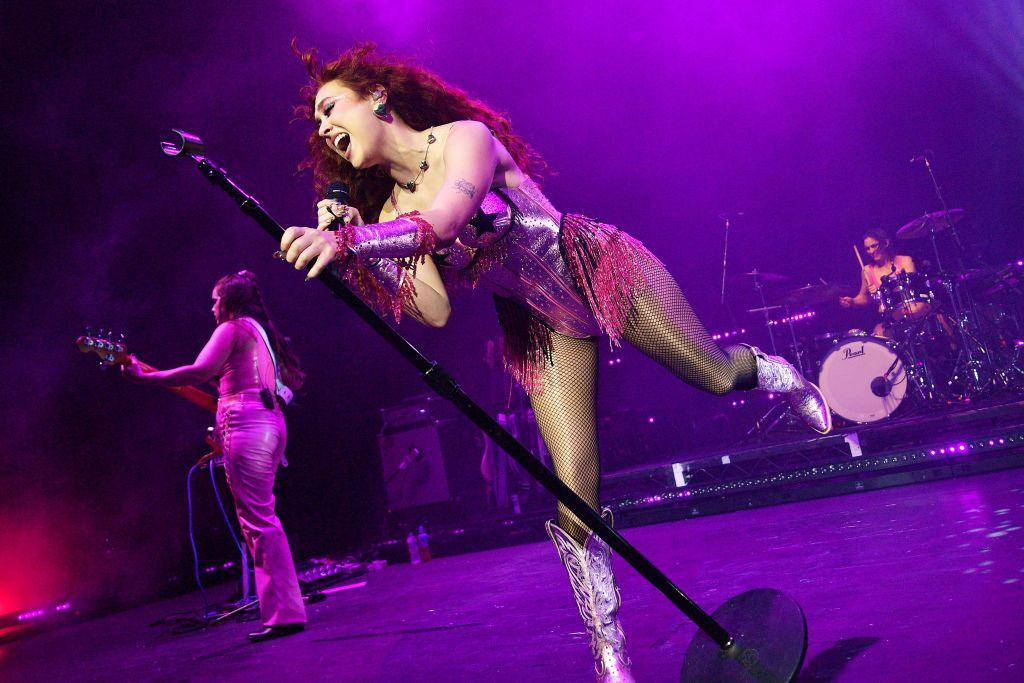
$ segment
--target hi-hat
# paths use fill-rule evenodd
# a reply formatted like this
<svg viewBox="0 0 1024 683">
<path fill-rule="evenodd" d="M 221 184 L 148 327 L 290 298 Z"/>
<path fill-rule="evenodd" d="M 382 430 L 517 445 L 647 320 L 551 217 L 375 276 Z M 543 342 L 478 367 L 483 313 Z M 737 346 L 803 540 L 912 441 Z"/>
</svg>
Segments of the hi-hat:
<svg viewBox="0 0 1024 683">
<path fill-rule="evenodd" d="M 822 282 L 808 284 L 794 289 L 785 297 L 784 302 L 792 307 L 802 307 L 819 305 L 837 299 L 842 294 L 839 285 Z"/>
<path fill-rule="evenodd" d="M 937 211 L 912 220 L 898 229 L 897 234 L 898 239 L 912 239 L 925 236 L 932 232 L 940 232 L 946 230 L 951 224 L 960 220 L 964 214 L 964 209 L 954 208 L 947 211 Z"/>
</svg>

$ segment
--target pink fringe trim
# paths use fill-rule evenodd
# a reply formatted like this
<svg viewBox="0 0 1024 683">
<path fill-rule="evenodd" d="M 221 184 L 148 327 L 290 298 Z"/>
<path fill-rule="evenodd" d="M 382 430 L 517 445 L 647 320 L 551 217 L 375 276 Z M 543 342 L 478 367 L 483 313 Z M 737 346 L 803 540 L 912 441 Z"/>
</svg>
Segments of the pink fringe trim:
<svg viewBox="0 0 1024 683">
<path fill-rule="evenodd" d="M 640 283 L 650 286 L 643 266 L 644 260 L 657 259 L 640 242 L 613 226 L 594 221 L 582 216 L 566 214 L 562 220 L 561 242 L 566 260 L 602 331 L 608 335 L 612 344 L 618 346 L 629 314 L 633 306 L 635 290 Z"/>
<path fill-rule="evenodd" d="M 526 308 L 514 300 L 495 295 L 494 299 L 499 322 L 503 332 L 502 339 L 503 362 L 506 370 L 523 388 L 528 395 L 543 393 L 543 368 L 552 362 L 551 330 Z"/>
<path fill-rule="evenodd" d="M 431 224 L 425 219 L 421 217 L 418 211 L 400 214 L 397 218 L 405 218 L 414 222 L 417 226 L 417 233 L 416 237 L 419 247 L 407 258 L 398 261 L 403 264 L 403 272 L 396 300 L 392 304 L 392 311 L 396 322 L 400 322 L 403 306 L 413 302 L 416 292 L 414 281 L 418 265 L 424 262 L 433 252 L 436 246 L 436 234 Z"/>
<path fill-rule="evenodd" d="M 424 262 L 434 251 L 436 244 L 436 234 L 431 224 L 416 211 L 400 214 L 396 219 L 406 218 L 417 225 L 416 241 L 419 245 L 410 256 L 395 260 L 403 270 L 397 292 L 393 293 L 371 272 L 367 266 L 350 257 L 341 267 L 345 281 L 354 288 L 357 294 L 380 314 L 390 313 L 400 323 L 404 305 L 412 305 L 416 292 L 414 281 L 418 265 Z M 351 240 L 351 230 L 344 233 L 339 229 L 337 239 L 339 246 L 339 253 L 346 253 Z"/>
<path fill-rule="evenodd" d="M 602 332 L 607 334 L 613 346 L 619 346 L 638 286 L 649 284 L 643 263 L 658 260 L 640 242 L 614 226 L 597 222 L 583 216 L 566 214 L 562 221 L 560 240 L 563 253 L 570 270 Z M 504 361 L 507 370 L 528 394 L 542 393 L 544 366 L 552 362 L 551 330 L 525 307 L 511 300 L 495 297 L 504 339 Z"/>
<path fill-rule="evenodd" d="M 344 280 L 355 292 L 364 301 L 380 315 L 390 314 L 395 318 L 396 322 L 400 321 L 403 302 L 400 296 L 393 294 L 372 272 L 365 264 L 359 262 L 352 258 L 347 265 L 342 267 Z"/>
</svg>

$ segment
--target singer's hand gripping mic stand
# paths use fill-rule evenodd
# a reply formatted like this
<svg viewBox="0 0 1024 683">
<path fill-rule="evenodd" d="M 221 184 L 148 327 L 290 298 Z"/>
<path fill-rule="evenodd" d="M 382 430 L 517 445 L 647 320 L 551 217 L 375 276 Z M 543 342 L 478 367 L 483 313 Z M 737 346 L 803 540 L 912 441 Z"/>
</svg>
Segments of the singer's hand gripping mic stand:
<svg viewBox="0 0 1024 683">
<path fill-rule="evenodd" d="M 700 628 L 687 649 L 681 672 L 681 681 L 791 681 L 800 669 L 807 646 L 806 621 L 799 604 L 775 589 L 755 589 L 742 593 L 720 606 L 713 617 L 700 608 L 643 555 L 605 522 L 598 513 L 548 469 L 465 393 L 445 370 L 425 357 L 360 299 L 359 300 L 332 271 L 324 270 L 318 278 L 368 324 L 394 349 L 412 364 L 431 388 L 450 402 L 517 462 Z M 219 168 L 204 156 L 204 145 L 197 136 L 175 129 L 166 133 L 161 143 L 162 151 L 169 156 L 185 156 L 196 162 L 202 175 L 225 192 L 274 239 L 280 241 L 284 228 Z"/>
</svg>

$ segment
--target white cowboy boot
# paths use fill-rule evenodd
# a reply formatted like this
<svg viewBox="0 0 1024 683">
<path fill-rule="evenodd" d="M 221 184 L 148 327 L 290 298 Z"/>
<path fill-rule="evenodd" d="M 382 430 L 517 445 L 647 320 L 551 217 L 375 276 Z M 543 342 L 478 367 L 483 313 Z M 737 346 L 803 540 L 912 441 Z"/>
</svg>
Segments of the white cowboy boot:
<svg viewBox="0 0 1024 683">
<path fill-rule="evenodd" d="M 815 384 L 804 378 L 796 368 L 782 357 L 766 355 L 756 347 L 750 346 L 756 360 L 758 389 L 786 394 L 791 408 L 794 412 L 808 427 L 821 434 L 826 434 L 832 430 L 832 420 L 831 411 L 823 394 Z"/>
<path fill-rule="evenodd" d="M 630 670 L 630 661 L 625 648 L 625 636 L 617 616 L 621 600 L 612 570 L 610 548 L 595 534 L 591 534 L 583 546 L 576 542 L 569 534 L 549 520 L 546 528 L 568 573 L 574 596 L 588 634 L 598 680 L 602 683 L 634 683 Z M 604 514 L 610 519 L 611 512 L 606 509 Z"/>
</svg>

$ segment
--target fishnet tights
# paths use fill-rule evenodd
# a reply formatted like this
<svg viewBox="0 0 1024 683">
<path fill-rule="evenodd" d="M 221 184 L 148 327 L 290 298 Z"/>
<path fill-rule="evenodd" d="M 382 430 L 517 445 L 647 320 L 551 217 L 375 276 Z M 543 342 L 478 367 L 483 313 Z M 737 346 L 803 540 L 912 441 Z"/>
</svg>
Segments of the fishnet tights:
<svg viewBox="0 0 1024 683">
<path fill-rule="evenodd" d="M 710 337 L 671 275 L 660 264 L 651 260 L 644 266 L 651 286 L 638 292 L 623 335 L 632 345 L 694 387 L 720 396 L 738 388 L 752 388 L 756 383 L 756 362 L 749 348 L 738 346 L 723 350 Z M 531 403 L 557 475 L 595 510 L 599 505 L 600 466 L 596 424 L 597 338 L 577 339 L 551 332 L 552 351 L 551 362 L 545 366 L 542 392 L 531 396 Z M 584 543 L 590 531 L 570 512 L 559 503 L 558 524 L 579 542 Z"/>
<path fill-rule="evenodd" d="M 736 389 L 750 389 L 757 385 L 756 359 L 748 346 L 734 346 L 723 349 L 714 342 L 684 296 L 675 280 L 660 263 L 652 259 L 647 261 L 644 268 L 651 286 L 638 292 L 623 335 L 630 344 L 692 386 L 715 395 L 724 395 Z"/>
</svg>

